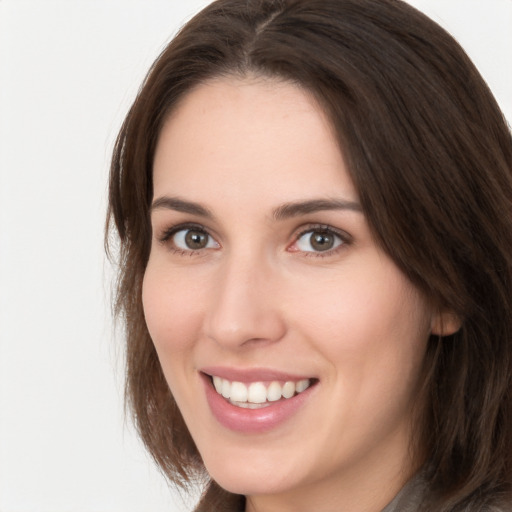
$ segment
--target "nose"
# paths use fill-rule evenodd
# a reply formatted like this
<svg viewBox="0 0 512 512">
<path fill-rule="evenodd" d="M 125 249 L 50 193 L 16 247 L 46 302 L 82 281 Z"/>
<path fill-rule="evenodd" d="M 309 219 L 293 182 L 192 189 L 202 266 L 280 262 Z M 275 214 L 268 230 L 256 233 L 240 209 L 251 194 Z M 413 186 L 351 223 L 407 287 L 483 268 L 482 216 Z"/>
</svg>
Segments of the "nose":
<svg viewBox="0 0 512 512">
<path fill-rule="evenodd" d="M 260 261 L 253 261 L 257 258 L 238 258 L 234 256 L 229 260 L 224 262 L 216 275 L 214 287 L 216 291 L 211 294 L 212 299 L 205 320 L 206 336 L 225 348 L 236 349 L 256 344 L 260 345 L 279 341 L 284 335 L 286 331 L 286 323 L 279 303 L 280 289 L 280 281 L 274 270 Z"/>
</svg>

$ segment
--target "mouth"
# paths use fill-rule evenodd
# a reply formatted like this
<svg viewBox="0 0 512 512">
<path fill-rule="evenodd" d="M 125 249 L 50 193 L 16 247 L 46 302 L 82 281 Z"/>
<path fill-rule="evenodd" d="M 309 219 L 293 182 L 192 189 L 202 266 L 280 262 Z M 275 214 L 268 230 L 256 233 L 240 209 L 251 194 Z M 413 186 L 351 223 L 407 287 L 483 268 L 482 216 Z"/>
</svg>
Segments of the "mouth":
<svg viewBox="0 0 512 512">
<path fill-rule="evenodd" d="M 238 369 L 230 367 L 211 367 L 203 368 L 199 372 L 204 384 L 207 402 L 214 417 L 221 425 L 232 431 L 247 434 L 257 434 L 270 431 L 289 421 L 309 404 L 318 387 L 319 379 L 302 375 L 293 375 L 279 371 L 267 369 Z"/>
<path fill-rule="evenodd" d="M 258 409 L 267 407 L 277 402 L 288 400 L 303 392 L 315 383 L 316 379 L 306 378 L 298 380 L 289 380 L 281 381 L 277 380 L 269 381 L 258 381 L 248 382 L 232 381 L 217 375 L 208 375 L 209 378 L 216 392 L 227 400 L 231 404 L 237 407 L 249 409 Z"/>
</svg>

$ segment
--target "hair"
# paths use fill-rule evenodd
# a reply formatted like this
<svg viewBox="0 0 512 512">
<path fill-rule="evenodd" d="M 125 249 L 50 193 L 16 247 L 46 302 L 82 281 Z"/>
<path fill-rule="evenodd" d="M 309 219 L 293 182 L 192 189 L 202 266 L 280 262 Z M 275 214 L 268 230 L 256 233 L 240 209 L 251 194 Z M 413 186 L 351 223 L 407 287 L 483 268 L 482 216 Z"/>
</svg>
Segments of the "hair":
<svg viewBox="0 0 512 512">
<path fill-rule="evenodd" d="M 182 98 L 198 85 L 219 77 L 263 76 L 290 82 L 313 94 L 331 122 L 374 237 L 399 268 L 439 308 L 451 311 L 463 322 L 460 330 L 451 336 L 430 338 L 423 370 L 425 404 L 414 430 L 414 443 L 426 454 L 429 489 L 427 510 L 454 511 L 512 500 L 512 139 L 510 130 L 488 87 L 463 50 L 449 34 L 423 14 L 400 0 L 218 0 L 209 5 L 182 28 L 153 64 L 123 124 L 114 149 L 110 179 L 107 238 L 114 224 L 120 241 L 116 311 L 126 324 L 127 354 L 126 395 L 139 434 L 158 465 L 172 481 L 184 487 L 207 477 L 200 457 L 165 380 L 143 316 L 141 289 L 151 241 L 152 163 L 161 127 Z M 237 510 L 244 498 L 231 495 L 212 482 L 197 510 Z"/>
</svg>

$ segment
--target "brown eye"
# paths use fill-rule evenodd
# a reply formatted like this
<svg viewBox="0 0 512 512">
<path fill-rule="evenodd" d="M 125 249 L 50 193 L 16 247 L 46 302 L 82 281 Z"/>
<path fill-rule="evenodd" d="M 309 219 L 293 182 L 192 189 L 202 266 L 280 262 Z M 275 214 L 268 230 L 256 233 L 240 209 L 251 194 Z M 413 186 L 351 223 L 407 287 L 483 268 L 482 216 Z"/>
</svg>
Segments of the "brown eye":
<svg viewBox="0 0 512 512">
<path fill-rule="evenodd" d="M 205 248 L 208 243 L 208 236 L 204 233 L 190 230 L 186 233 L 185 238 L 185 243 L 189 249 L 195 250 Z"/>
<path fill-rule="evenodd" d="M 302 234 L 297 240 L 296 245 L 299 250 L 305 252 L 325 252 L 336 248 L 341 245 L 343 241 L 340 236 L 333 232 L 326 230 L 311 230 Z"/>
<path fill-rule="evenodd" d="M 333 248 L 335 241 L 334 236 L 324 233 L 313 233 L 310 237 L 310 244 L 312 248 L 318 251 L 324 251 Z"/>
<path fill-rule="evenodd" d="M 184 251 L 193 251 L 214 248 L 218 248 L 219 246 L 215 240 L 207 233 L 197 228 L 190 228 L 186 229 L 177 230 L 172 237 L 172 243 L 177 248 Z"/>
</svg>

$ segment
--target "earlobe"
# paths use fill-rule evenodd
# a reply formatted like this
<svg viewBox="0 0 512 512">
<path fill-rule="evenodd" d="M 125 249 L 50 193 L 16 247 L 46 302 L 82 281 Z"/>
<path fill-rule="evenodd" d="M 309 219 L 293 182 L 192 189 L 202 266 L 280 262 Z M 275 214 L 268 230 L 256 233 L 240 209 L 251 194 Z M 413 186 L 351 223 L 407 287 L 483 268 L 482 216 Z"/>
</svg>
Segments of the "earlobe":
<svg viewBox="0 0 512 512">
<path fill-rule="evenodd" d="M 450 310 L 446 310 L 444 311 L 438 311 L 433 315 L 431 325 L 431 334 L 439 336 L 448 336 L 454 334 L 461 328 L 462 322 L 459 316 L 454 312 Z"/>
</svg>

